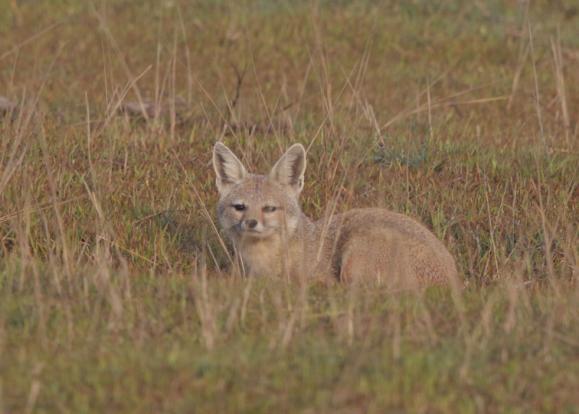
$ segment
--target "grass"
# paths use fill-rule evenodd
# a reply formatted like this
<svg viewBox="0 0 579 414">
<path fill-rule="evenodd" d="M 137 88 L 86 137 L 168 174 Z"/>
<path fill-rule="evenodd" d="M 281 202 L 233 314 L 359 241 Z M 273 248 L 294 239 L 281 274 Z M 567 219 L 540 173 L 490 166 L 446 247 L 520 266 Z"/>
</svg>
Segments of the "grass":
<svg viewBox="0 0 579 414">
<path fill-rule="evenodd" d="M 0 413 L 35 412 L 577 412 L 579 380 L 578 189 L 579 43 L 575 32 L 579 17 L 574 2 L 514 4 L 499 2 L 370 2 L 180 1 L 146 2 L 0 1 L 0 93 L 18 104 L 18 111 L 0 117 Z M 332 202 L 341 212 L 353 207 L 380 206 L 403 212 L 422 221 L 442 239 L 455 256 L 467 288 L 458 295 L 441 286 L 406 294 L 314 282 L 302 284 L 273 279 L 247 280 L 228 276 L 228 255 L 213 227 L 216 192 L 209 153 L 216 139 L 225 140 L 254 171 L 265 171 L 289 144 L 298 141 L 309 146 L 303 208 L 311 217 L 320 217 Z M 118 114 L 123 102 L 143 102 L 161 109 L 158 117 Z"/>
</svg>

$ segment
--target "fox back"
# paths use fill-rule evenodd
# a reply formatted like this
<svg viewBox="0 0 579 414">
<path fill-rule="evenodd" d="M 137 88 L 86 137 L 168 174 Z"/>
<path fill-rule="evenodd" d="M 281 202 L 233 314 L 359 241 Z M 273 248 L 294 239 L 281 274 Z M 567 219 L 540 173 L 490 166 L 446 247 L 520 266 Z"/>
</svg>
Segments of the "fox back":
<svg viewBox="0 0 579 414">
<path fill-rule="evenodd" d="M 214 147 L 213 162 L 220 199 L 217 206 L 217 215 L 220 226 L 227 237 L 231 241 L 244 272 L 252 276 L 269 276 L 286 275 L 293 278 L 317 277 L 350 282 L 374 282 L 399 287 L 419 286 L 428 283 L 443 283 L 457 280 L 457 272 L 454 259 L 442 243 L 426 228 L 409 217 L 380 208 L 356 209 L 342 214 L 332 215 L 313 222 L 302 212 L 299 203 L 299 194 L 303 188 L 306 163 L 305 148 L 300 144 L 292 145 L 266 175 L 250 174 L 236 156 L 224 144 L 217 142 Z"/>
</svg>

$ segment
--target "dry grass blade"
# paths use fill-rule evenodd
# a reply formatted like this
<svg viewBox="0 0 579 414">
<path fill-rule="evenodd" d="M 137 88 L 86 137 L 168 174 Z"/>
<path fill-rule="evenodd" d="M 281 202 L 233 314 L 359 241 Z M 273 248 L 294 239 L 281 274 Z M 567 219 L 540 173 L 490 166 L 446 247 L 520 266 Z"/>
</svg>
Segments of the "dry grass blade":
<svg viewBox="0 0 579 414">
<path fill-rule="evenodd" d="M 556 88 L 559 102 L 560 102 L 563 125 L 567 146 L 570 145 L 571 124 L 567 101 L 565 80 L 564 71 L 564 63 L 561 49 L 560 34 L 558 33 L 557 39 L 551 38 L 551 47 L 553 56 L 555 71 Z"/>
</svg>

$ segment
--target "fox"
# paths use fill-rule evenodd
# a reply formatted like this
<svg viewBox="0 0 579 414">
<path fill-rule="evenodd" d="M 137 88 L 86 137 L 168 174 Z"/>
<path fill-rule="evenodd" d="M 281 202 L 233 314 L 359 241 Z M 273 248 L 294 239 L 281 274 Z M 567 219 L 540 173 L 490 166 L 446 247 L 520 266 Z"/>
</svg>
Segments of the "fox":
<svg viewBox="0 0 579 414">
<path fill-rule="evenodd" d="M 291 279 L 317 278 L 328 281 L 377 284 L 398 288 L 406 288 L 457 282 L 458 274 L 454 258 L 441 241 L 423 225 L 408 216 L 381 208 L 358 208 L 339 214 L 328 214 L 317 221 L 310 219 L 300 208 L 299 196 L 303 189 L 306 166 L 306 150 L 300 142 L 290 146 L 266 175 L 249 173 L 237 156 L 223 142 L 215 142 L 212 159 L 219 198 L 217 205 L 217 220 L 222 232 L 231 243 L 243 274 L 250 277 L 270 277 L 285 276 Z"/>
</svg>

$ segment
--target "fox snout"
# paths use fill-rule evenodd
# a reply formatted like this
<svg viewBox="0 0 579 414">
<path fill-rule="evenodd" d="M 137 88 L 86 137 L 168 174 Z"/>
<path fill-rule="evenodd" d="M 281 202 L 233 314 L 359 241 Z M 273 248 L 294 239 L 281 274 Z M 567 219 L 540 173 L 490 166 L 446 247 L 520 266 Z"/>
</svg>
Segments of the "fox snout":
<svg viewBox="0 0 579 414">
<path fill-rule="evenodd" d="M 264 227 L 258 220 L 250 218 L 251 219 L 246 219 L 241 221 L 240 223 L 240 227 L 242 231 L 257 232 L 259 232 L 263 231 Z"/>
<path fill-rule="evenodd" d="M 258 224 L 258 221 L 254 219 L 244 220 L 244 224 L 247 229 L 251 229 L 252 230 L 256 228 Z"/>
</svg>

